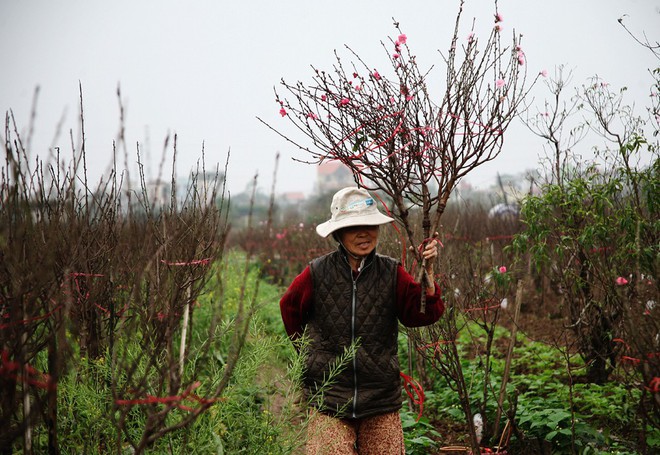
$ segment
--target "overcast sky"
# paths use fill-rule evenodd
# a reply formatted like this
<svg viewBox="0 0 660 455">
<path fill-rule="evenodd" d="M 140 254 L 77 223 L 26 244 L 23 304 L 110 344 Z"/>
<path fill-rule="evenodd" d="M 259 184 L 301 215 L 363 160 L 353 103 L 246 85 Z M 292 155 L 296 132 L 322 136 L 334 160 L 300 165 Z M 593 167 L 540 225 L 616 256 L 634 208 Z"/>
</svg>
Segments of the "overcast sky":
<svg viewBox="0 0 660 455">
<path fill-rule="evenodd" d="M 117 87 L 121 87 L 129 155 L 134 162 L 137 142 L 151 161 L 148 172 L 155 175 L 166 135 L 178 133 L 178 173 L 186 175 L 200 157 L 203 143 L 208 168 L 224 163 L 228 149 L 232 149 L 227 182 L 232 191 L 242 191 L 257 171 L 261 188 L 269 191 L 276 151 L 282 154 L 276 190 L 311 192 L 316 174 L 312 166 L 295 163 L 292 158 L 307 158 L 256 120 L 257 115 L 285 132 L 289 126 L 279 115 L 273 92 L 280 79 L 311 81 L 311 67 L 331 68 L 335 48 L 348 58 L 342 46 L 349 45 L 372 67 L 386 67 L 388 61 L 380 42 L 396 36 L 392 18 L 397 20 L 408 37 L 408 44 L 422 67 L 436 66 L 431 74 L 441 80 L 446 76 L 438 50 L 448 50 L 458 4 L 457 0 L 360 1 L 266 0 L 225 1 L 123 0 L 102 1 L 82 0 L 1 0 L 0 5 L 0 110 L 12 110 L 21 131 L 27 131 L 35 88 L 40 87 L 31 153 L 46 157 L 51 144 L 70 151 L 69 129 L 78 132 L 79 82 L 83 87 L 86 139 L 91 178 L 98 179 L 111 163 L 113 140 L 117 137 L 120 121 Z M 658 66 L 657 58 L 634 42 L 616 20 L 624 15 L 630 30 L 660 40 L 660 0 L 500 0 L 499 5 L 505 33 L 520 32 L 530 76 L 546 68 L 551 75 L 559 64 L 573 70 L 573 85 L 585 83 L 590 76 L 597 75 L 614 87 L 628 86 L 630 99 L 640 105 L 647 104 L 651 82 L 647 69 Z M 538 165 L 542 142 L 518 127 L 508 130 L 502 155 L 467 178 L 476 186 L 488 186 L 497 172 L 520 172 Z M 487 0 L 467 0 L 462 35 L 467 36 L 473 17 L 484 36 L 493 24 L 493 5 Z M 64 117 L 64 131 L 56 138 L 57 125 Z"/>
</svg>

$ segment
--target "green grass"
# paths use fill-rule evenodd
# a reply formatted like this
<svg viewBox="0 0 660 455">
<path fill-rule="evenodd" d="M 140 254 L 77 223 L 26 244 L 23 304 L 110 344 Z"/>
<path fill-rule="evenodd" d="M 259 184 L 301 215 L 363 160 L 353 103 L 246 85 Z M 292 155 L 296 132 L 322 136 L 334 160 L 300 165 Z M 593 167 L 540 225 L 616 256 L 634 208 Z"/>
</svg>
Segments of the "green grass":
<svg viewBox="0 0 660 455">
<path fill-rule="evenodd" d="M 149 453 L 198 454 L 289 454 L 300 448 L 304 442 L 305 410 L 298 402 L 302 363 L 285 334 L 279 310 L 279 301 L 284 289 L 259 279 L 259 268 L 254 264 L 249 265 L 249 275 L 244 277 L 245 255 L 230 253 L 221 264 L 216 264 L 213 276 L 195 306 L 190 350 L 185 375 L 193 375 L 203 383 L 198 391 L 201 396 L 216 384 L 224 370 L 242 290 L 250 297 L 246 303 L 254 312 L 245 346 L 232 378 L 221 399 L 188 428 L 173 432 L 160 439 L 149 449 Z M 573 385 L 574 414 L 569 407 L 569 388 L 562 356 L 554 347 L 526 339 L 519 333 L 507 396 L 517 400 L 516 424 L 525 437 L 524 441 L 512 440 L 512 447 L 524 448 L 524 444 L 545 444 L 555 453 L 569 453 L 574 430 L 576 451 L 583 454 L 636 453 L 639 424 L 635 409 L 640 392 L 613 381 L 605 385 L 579 384 Z M 112 412 L 111 371 L 107 355 L 96 359 L 88 359 L 74 354 L 73 366 L 59 382 L 58 421 L 62 453 L 98 454 L 116 451 L 117 440 L 127 452 L 124 434 L 118 436 Z M 437 420 L 464 420 L 456 394 L 438 374 L 429 369 L 435 385 L 426 392 L 425 415 L 416 423 L 416 410 L 410 413 L 405 406 L 401 413 L 408 454 L 432 453 L 447 435 L 439 434 L 431 423 Z M 484 345 L 485 339 L 476 325 L 469 324 L 461 331 L 458 343 L 465 376 L 470 384 L 473 410 L 477 412 L 484 378 L 483 359 L 470 355 L 472 343 Z M 491 361 L 491 392 L 487 407 L 487 419 L 493 420 L 496 410 L 495 396 L 499 390 L 504 363 L 503 355 L 497 354 Z M 126 427 L 129 435 L 138 438 L 145 423 L 145 414 L 140 406 L 134 406 L 128 416 Z M 212 321 L 222 314 L 209 351 L 202 350 Z M 648 429 L 647 442 L 651 450 L 660 450 L 660 431 Z M 46 435 L 43 427 L 35 430 L 35 448 L 46 447 Z M 127 352 L 139 355 L 140 346 L 134 339 L 122 341 Z M 168 418 L 173 422 L 187 412 L 175 409 Z M 508 338 L 508 330 L 497 328 L 495 338 Z M 403 333 L 400 340 L 402 357 L 406 342 Z M 581 367 L 578 357 L 571 359 L 572 366 Z"/>
<path fill-rule="evenodd" d="M 249 453 L 280 454 L 289 453 L 302 441 L 294 419 L 295 406 L 289 378 L 300 374 L 300 364 L 290 371 L 290 365 L 295 365 L 295 352 L 285 333 L 279 312 L 279 300 L 282 290 L 259 279 L 259 269 L 253 264 L 247 265 L 248 275 L 244 276 L 246 268 L 245 255 L 231 252 L 221 264 L 215 264 L 212 276 L 193 309 L 190 344 L 184 377 L 193 377 L 202 383 L 194 392 L 201 396 L 213 389 L 222 376 L 228 356 L 240 300 L 254 314 L 242 353 L 231 380 L 220 400 L 190 426 L 166 435 L 149 448 L 148 453 L 206 454 L 211 453 Z M 129 450 L 125 434 L 117 434 L 111 387 L 112 367 L 107 354 L 96 359 L 83 358 L 79 352 L 73 354 L 71 366 L 58 383 L 58 431 L 62 453 L 99 454 L 117 451 L 118 440 L 122 451 Z M 134 359 L 139 359 L 138 371 L 148 371 L 147 358 L 141 357 L 140 333 L 117 342 L 123 353 Z M 125 428 L 131 439 L 138 440 L 145 424 L 144 405 L 134 405 L 127 416 Z M 41 425 L 34 430 L 34 450 L 46 449 L 48 435 Z M 174 423 L 187 414 L 185 410 L 173 409 L 168 417 L 168 423 Z M 209 328 L 214 320 L 219 321 L 207 352 L 201 347 L 209 341 Z M 276 394 L 280 396 L 280 415 L 274 415 L 269 409 Z M 44 370 L 46 366 L 46 355 L 37 358 L 37 366 Z"/>
</svg>

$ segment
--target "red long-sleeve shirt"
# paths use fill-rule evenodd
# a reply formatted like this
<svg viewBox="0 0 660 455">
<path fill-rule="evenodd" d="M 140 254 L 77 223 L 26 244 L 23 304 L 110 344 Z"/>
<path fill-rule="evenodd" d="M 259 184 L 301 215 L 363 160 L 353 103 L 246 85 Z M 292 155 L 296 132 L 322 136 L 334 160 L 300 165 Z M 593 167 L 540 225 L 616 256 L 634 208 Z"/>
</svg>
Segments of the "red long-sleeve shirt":
<svg viewBox="0 0 660 455">
<path fill-rule="evenodd" d="M 425 313 L 420 313 L 421 293 L 426 291 L 400 264 L 397 269 L 396 297 L 397 315 L 400 322 L 406 327 L 416 327 L 429 325 L 437 321 L 444 311 L 444 304 L 441 298 L 439 286 L 435 283 L 435 293 L 426 296 L 426 308 Z M 296 277 L 280 300 L 280 306 L 282 317 L 286 331 L 291 339 L 295 339 L 301 335 L 304 329 L 309 312 L 313 303 L 313 282 L 310 268 L 308 265 L 301 274 Z"/>
</svg>

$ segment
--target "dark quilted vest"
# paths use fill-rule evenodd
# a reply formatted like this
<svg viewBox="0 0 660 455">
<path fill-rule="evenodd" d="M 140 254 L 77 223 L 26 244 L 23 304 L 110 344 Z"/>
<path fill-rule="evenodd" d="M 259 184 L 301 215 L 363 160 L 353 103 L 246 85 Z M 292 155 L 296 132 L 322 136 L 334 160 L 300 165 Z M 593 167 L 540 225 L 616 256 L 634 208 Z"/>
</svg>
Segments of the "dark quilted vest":
<svg viewBox="0 0 660 455">
<path fill-rule="evenodd" d="M 310 262 L 314 288 L 314 304 L 307 323 L 307 332 L 311 342 L 306 364 L 305 391 L 313 405 L 328 413 L 349 418 L 359 418 L 398 410 L 402 404 L 400 374 L 397 352 L 398 323 L 395 304 L 397 260 L 372 253 L 355 281 L 348 263 L 342 252 L 339 250 Z M 319 393 L 319 388 L 328 376 L 329 371 L 352 341 L 359 340 L 359 347 L 354 360 L 349 360 L 335 379 Z M 355 283 L 355 305 L 353 308 L 353 293 Z"/>
</svg>

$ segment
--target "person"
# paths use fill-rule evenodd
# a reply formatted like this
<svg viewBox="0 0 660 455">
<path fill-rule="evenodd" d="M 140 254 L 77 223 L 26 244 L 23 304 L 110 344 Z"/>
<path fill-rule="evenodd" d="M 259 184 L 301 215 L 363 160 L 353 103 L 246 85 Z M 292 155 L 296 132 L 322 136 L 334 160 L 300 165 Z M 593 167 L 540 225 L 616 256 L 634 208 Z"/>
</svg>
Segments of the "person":
<svg viewBox="0 0 660 455">
<path fill-rule="evenodd" d="M 308 340 L 303 378 L 304 396 L 312 407 L 307 432 L 306 454 L 327 454 L 405 454 L 403 434 L 399 411 L 403 403 L 398 355 L 398 323 L 411 327 L 428 325 L 437 321 L 445 310 L 438 285 L 429 280 L 427 285 L 419 284 L 395 259 L 376 253 L 380 226 L 395 221 L 379 211 L 374 200 L 366 190 L 349 186 L 337 192 L 332 198 L 330 219 L 318 225 L 315 231 L 322 237 L 332 236 L 338 243 L 337 250 L 312 260 L 290 285 L 280 300 L 281 315 L 287 333 L 294 342 L 304 334 Z M 438 253 L 436 240 L 430 240 L 423 250 L 428 275 L 433 278 L 434 263 Z M 356 353 L 344 365 L 339 361 L 347 348 L 353 345 Z M 426 292 L 425 311 L 421 312 L 422 292 Z M 333 367 L 336 374 L 330 378 Z"/>
</svg>

